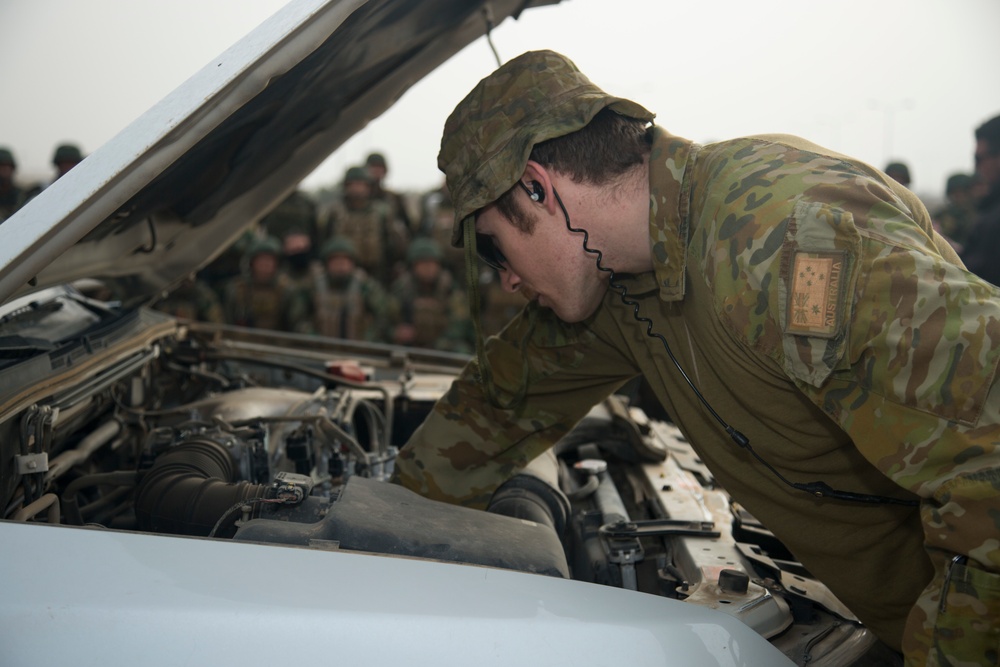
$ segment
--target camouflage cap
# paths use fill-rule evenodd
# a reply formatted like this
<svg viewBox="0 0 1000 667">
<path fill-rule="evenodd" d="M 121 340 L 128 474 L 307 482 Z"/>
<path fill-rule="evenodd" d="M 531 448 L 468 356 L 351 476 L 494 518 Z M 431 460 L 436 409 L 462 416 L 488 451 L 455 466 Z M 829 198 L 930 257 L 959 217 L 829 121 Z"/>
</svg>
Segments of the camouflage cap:
<svg viewBox="0 0 1000 667">
<path fill-rule="evenodd" d="M 454 110 L 445 125 L 438 161 L 439 168 L 445 173 L 447 185 L 455 206 L 455 221 L 451 244 L 462 247 L 462 223 L 479 209 L 495 201 L 522 176 L 533 146 L 538 143 L 574 132 L 586 126 L 598 112 L 607 107 L 622 115 L 651 122 L 655 115 L 634 102 L 609 95 L 596 86 L 566 57 L 551 51 L 536 51 L 525 53 L 509 61 L 479 83 Z"/>
</svg>

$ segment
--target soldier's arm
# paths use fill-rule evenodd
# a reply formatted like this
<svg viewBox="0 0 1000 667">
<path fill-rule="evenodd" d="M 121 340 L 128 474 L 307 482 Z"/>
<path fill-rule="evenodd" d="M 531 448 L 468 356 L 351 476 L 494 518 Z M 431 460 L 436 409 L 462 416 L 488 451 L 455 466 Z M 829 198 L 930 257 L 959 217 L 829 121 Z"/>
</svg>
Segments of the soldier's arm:
<svg viewBox="0 0 1000 667">
<path fill-rule="evenodd" d="M 1000 388 L 996 377 L 1000 342 L 1000 294 L 997 289 L 930 250 L 887 243 L 876 236 L 864 236 L 849 317 L 848 345 L 843 362 L 820 387 L 800 381 L 803 390 L 846 430 L 861 453 L 896 483 L 920 497 L 926 549 L 935 567 L 935 575 L 909 615 L 902 645 L 909 664 L 995 664 L 1000 635 Z"/>
<path fill-rule="evenodd" d="M 510 409 L 494 405 L 479 379 L 475 360 L 467 366 L 399 454 L 393 481 L 430 498 L 484 509 L 493 491 L 557 441 L 594 406 L 638 372 L 623 356 L 581 325 L 565 325 L 549 311 L 531 305 L 498 335 L 487 340 L 487 354 L 492 370 L 497 398 L 502 406 L 525 389 L 525 399 Z M 530 328 L 529 310 L 536 310 L 537 322 Z"/>
</svg>

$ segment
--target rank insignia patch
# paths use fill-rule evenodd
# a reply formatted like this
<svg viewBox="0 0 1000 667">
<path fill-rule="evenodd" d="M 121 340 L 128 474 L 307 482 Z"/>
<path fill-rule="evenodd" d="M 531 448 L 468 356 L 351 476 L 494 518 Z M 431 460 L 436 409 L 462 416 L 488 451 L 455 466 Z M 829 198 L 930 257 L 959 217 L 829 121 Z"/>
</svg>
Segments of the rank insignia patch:
<svg viewBox="0 0 1000 667">
<path fill-rule="evenodd" d="M 842 317 L 841 310 L 841 297 L 846 257 L 844 252 L 817 252 L 797 251 L 794 256 L 790 278 L 789 298 L 786 333 L 823 337 L 833 337 L 838 333 Z"/>
</svg>

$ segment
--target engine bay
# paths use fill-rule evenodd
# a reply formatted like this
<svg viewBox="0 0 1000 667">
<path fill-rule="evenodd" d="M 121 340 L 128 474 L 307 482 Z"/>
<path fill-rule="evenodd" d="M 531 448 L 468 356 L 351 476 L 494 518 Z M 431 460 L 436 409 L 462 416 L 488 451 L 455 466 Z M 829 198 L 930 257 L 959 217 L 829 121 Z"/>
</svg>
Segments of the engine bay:
<svg viewBox="0 0 1000 667">
<path fill-rule="evenodd" d="M 152 311 L 143 311 L 75 338 L 72 345 L 28 353 L 0 370 L 9 379 L 45 358 L 50 380 L 42 390 L 8 392 L 0 430 L 0 499 L 4 520 L 71 525 L 93 530 L 130 531 L 293 546 L 318 550 L 344 550 L 507 569 L 616 587 L 706 606 L 739 618 L 799 664 L 858 664 L 877 641 L 823 585 L 811 578 L 769 531 L 729 498 L 671 422 L 648 416 L 634 396 L 614 395 L 597 407 L 551 450 L 496 490 L 486 512 L 431 501 L 389 482 L 395 456 L 464 363 L 461 357 L 375 346 L 360 346 L 215 325 L 182 324 Z"/>
</svg>

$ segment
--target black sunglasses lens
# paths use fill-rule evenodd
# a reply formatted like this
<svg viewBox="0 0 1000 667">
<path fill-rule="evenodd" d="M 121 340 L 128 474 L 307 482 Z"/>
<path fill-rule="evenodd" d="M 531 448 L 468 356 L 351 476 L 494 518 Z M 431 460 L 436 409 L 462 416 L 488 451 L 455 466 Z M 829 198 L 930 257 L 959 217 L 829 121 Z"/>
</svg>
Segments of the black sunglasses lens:
<svg viewBox="0 0 1000 667">
<path fill-rule="evenodd" d="M 496 246 L 491 237 L 483 234 L 476 234 L 476 248 L 479 258 L 485 263 L 491 267 L 501 271 L 504 270 L 503 264 L 506 263 L 506 259 Z"/>
</svg>

